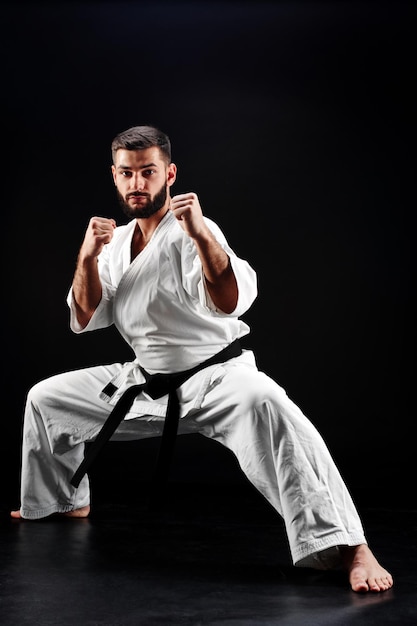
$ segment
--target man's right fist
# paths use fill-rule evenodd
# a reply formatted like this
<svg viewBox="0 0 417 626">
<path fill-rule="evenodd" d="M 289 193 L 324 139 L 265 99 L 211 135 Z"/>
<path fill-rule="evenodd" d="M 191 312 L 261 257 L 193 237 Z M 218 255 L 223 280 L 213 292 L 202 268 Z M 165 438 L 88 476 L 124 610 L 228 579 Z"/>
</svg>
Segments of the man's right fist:
<svg viewBox="0 0 417 626">
<path fill-rule="evenodd" d="M 116 227 L 116 223 L 114 219 L 111 219 L 99 217 L 92 217 L 89 222 L 82 247 L 82 253 L 84 257 L 97 257 L 101 252 L 104 245 L 110 242 L 113 236 L 113 232 Z"/>
</svg>

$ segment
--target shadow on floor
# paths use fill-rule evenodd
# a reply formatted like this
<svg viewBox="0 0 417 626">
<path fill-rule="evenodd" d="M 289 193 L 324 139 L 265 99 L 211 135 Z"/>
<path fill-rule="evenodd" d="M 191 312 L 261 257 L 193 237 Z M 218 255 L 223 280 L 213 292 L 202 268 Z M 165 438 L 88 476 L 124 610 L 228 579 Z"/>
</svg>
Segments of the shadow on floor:
<svg viewBox="0 0 417 626">
<path fill-rule="evenodd" d="M 396 581 L 395 588 L 382 594 L 355 594 L 349 590 L 344 572 L 322 572 L 294 568 L 291 564 L 282 521 L 262 498 L 249 488 L 240 487 L 219 489 L 206 485 L 173 485 L 169 487 L 163 511 L 150 512 L 135 485 L 136 505 L 130 505 L 128 490 L 123 493 L 115 486 L 93 488 L 94 510 L 86 520 L 50 519 L 37 522 L 12 521 L 2 515 L 1 550 L 1 625 L 74 626 L 206 626 L 280 626 L 417 624 L 417 581 L 415 576 L 417 511 L 365 509 L 362 513 L 370 544 L 384 565 L 393 571 Z"/>
</svg>

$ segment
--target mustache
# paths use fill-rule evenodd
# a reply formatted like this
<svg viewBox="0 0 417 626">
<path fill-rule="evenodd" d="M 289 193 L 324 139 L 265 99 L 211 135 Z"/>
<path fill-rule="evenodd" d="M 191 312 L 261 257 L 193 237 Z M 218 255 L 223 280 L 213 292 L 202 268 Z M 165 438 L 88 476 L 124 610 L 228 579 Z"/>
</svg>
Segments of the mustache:
<svg viewBox="0 0 417 626">
<path fill-rule="evenodd" d="M 149 198 L 150 196 L 150 194 L 149 193 L 139 192 L 133 192 L 128 194 L 127 193 L 126 199 L 128 199 L 132 197 L 145 197 Z"/>
</svg>

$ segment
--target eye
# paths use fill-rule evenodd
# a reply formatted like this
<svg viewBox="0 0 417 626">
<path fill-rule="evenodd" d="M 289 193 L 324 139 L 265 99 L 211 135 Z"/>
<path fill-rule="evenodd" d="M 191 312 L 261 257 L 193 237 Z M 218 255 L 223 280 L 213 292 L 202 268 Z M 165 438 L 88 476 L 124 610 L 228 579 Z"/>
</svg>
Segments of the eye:
<svg viewBox="0 0 417 626">
<path fill-rule="evenodd" d="M 124 177 L 131 177 L 132 173 L 129 171 L 124 170 L 121 172 L 121 176 Z"/>
<path fill-rule="evenodd" d="M 146 169 L 148 170 L 144 170 L 143 174 L 147 177 L 152 176 L 154 174 L 156 174 L 156 170 L 152 169 Z"/>
</svg>

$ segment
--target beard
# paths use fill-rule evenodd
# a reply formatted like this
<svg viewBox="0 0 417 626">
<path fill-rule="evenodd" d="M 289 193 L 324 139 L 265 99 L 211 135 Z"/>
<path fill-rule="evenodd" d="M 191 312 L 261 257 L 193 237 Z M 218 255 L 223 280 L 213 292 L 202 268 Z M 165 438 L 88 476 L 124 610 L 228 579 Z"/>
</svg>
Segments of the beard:
<svg viewBox="0 0 417 626">
<path fill-rule="evenodd" d="M 148 198 L 147 202 L 143 205 L 139 207 L 133 208 L 128 204 L 122 194 L 117 190 L 118 199 L 121 207 L 125 215 L 129 218 L 148 218 L 158 212 L 165 204 L 167 197 L 167 187 L 165 183 L 152 199 L 150 195 L 151 194 L 135 192 L 127 195 L 126 200 L 130 197 L 141 196 Z"/>
</svg>

